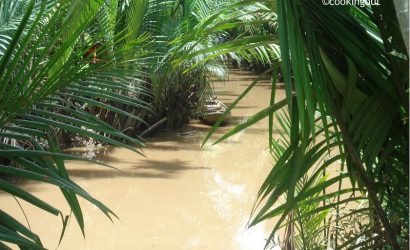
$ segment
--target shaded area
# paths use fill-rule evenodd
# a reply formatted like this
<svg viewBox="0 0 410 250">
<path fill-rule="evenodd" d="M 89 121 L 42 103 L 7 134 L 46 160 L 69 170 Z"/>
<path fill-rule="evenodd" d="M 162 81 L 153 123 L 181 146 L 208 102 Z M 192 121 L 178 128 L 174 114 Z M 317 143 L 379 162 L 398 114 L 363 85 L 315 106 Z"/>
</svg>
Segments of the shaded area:
<svg viewBox="0 0 410 250">
<path fill-rule="evenodd" d="M 75 222 L 68 225 L 65 237 L 58 249 L 62 250 L 83 249 L 99 249 L 103 250 L 122 249 L 159 249 L 176 250 L 185 249 L 206 250 L 210 249 L 243 250 L 262 249 L 269 234 L 267 227 L 262 223 L 245 231 L 247 220 L 259 188 L 271 167 L 270 156 L 266 149 L 268 124 L 267 120 L 260 121 L 244 131 L 215 146 L 208 144 L 201 149 L 202 141 L 211 127 L 193 119 L 181 129 L 170 132 L 164 131 L 146 139 L 145 158 L 127 149 L 110 146 L 95 148 L 72 148 L 65 151 L 77 155 L 90 154 L 93 158 L 108 164 L 119 170 L 112 169 L 86 162 L 67 161 L 66 165 L 70 175 L 76 182 L 94 197 L 112 209 L 122 220 L 113 226 L 103 214 L 97 213 L 95 207 L 79 198 L 83 210 L 87 239 L 85 241 Z M 215 140 L 259 110 L 263 109 L 269 104 L 270 92 L 264 87 L 256 86 L 238 105 L 232 112 L 232 118 L 229 124 L 218 129 L 210 141 Z M 42 235 L 45 246 L 50 249 L 56 249 L 60 234 L 61 218 L 52 216 L 46 219 L 40 210 L 23 203 L 33 229 Z M 229 84 L 215 83 L 215 91 L 219 99 L 229 105 L 249 84 L 252 76 L 248 71 L 241 74 L 233 73 Z M 36 196 L 43 197 L 53 205 L 65 204 L 64 197 L 58 192 L 58 188 L 31 182 L 23 182 L 21 188 L 33 190 Z M 4 210 L 24 222 L 24 217 L 12 197 L 0 194 L 0 201 Z M 277 100 L 283 99 L 283 90 L 277 90 Z M 70 207 L 62 207 L 66 214 L 70 213 Z"/>
<path fill-rule="evenodd" d="M 196 170 L 200 170 L 207 169 L 207 167 L 194 167 L 190 166 L 189 162 L 185 161 L 175 160 L 165 162 L 156 160 L 146 160 L 141 163 L 137 165 L 127 168 L 119 170 L 111 169 L 102 169 L 90 168 L 80 169 L 78 168 L 69 170 L 70 177 L 79 178 L 93 179 L 98 178 L 114 178 L 118 177 L 129 178 L 176 178 L 185 171 Z M 115 162 L 110 162 L 110 164 L 115 165 Z"/>
</svg>

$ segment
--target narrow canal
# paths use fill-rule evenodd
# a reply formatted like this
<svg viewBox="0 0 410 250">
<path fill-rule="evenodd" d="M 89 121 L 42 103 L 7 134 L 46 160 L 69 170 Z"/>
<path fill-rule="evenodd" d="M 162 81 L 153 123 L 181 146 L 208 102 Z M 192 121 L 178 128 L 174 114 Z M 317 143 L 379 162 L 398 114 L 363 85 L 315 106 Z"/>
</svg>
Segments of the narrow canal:
<svg viewBox="0 0 410 250">
<path fill-rule="evenodd" d="M 99 151 L 96 158 L 119 169 L 119 171 L 83 162 L 68 162 L 67 166 L 73 179 L 86 190 L 113 210 L 121 218 L 112 222 L 92 205 L 81 200 L 86 226 L 86 238 L 84 239 L 79 228 L 73 218 L 70 222 L 65 237 L 58 249 L 64 250 L 147 249 L 174 250 L 185 249 L 262 250 L 270 228 L 263 224 L 246 230 L 246 224 L 258 190 L 272 164 L 269 154 L 266 150 L 268 121 L 263 120 L 252 127 L 220 144 L 201 148 L 200 144 L 210 127 L 195 121 L 172 133 L 164 132 L 148 139 L 145 158 L 125 149 L 109 147 Z M 40 234 L 44 245 L 49 249 L 56 249 L 61 229 L 61 219 L 48 214 L 21 201 L 33 231 Z M 268 79 L 260 82 L 232 113 L 232 124 L 219 130 L 214 139 L 269 104 L 270 84 Z M 219 100 L 229 105 L 256 77 L 246 71 L 232 70 L 228 80 L 223 83 L 215 83 L 215 90 Z M 23 183 L 22 187 L 60 209 L 64 203 L 63 211 L 69 213 L 63 197 L 57 188 L 37 183 Z M 0 193 L 1 208 L 26 224 L 24 216 L 13 197 Z M 276 100 L 282 99 L 284 95 L 283 90 L 278 90 Z M 72 149 L 78 153 L 82 149 Z"/>
</svg>

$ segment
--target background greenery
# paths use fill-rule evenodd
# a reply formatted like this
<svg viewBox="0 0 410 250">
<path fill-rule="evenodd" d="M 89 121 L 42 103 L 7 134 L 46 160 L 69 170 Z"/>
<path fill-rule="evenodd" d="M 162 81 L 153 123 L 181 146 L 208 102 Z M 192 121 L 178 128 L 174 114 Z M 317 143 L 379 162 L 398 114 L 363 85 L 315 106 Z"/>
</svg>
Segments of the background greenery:
<svg viewBox="0 0 410 250">
<path fill-rule="evenodd" d="M 0 4 L 0 174 L 0 189 L 62 218 L 65 226 L 69 216 L 6 180 L 19 177 L 59 186 L 84 234 L 84 221 L 77 197 L 81 196 L 96 205 L 109 217 L 116 215 L 69 179 L 63 160 L 87 160 L 61 152 L 61 145 L 72 145 L 90 137 L 92 143 L 106 143 L 124 147 L 139 153 L 143 144 L 138 135 L 145 129 L 166 117 L 168 129 L 178 127 L 195 115 L 199 106 L 212 92 L 209 76 L 223 78 L 227 72 L 226 64 L 230 63 L 260 71 L 266 70 L 272 74 L 271 105 L 253 116 L 218 140 L 223 140 L 267 116 L 270 130 L 267 139 L 275 164 L 261 187 L 249 226 L 277 217 L 277 222 L 265 246 L 272 245 L 278 230 L 284 228 L 285 234 L 279 243 L 286 249 L 355 249 L 404 249 L 408 247 L 408 54 L 401 33 L 392 1 L 385 1 L 379 6 L 325 6 L 318 0 L 269 1 L 237 0 L 101 0 L 79 1 L 56 0 L 38 1 L 2 0 Z M 0 209 L 0 247 L 6 248 L 5 242 L 17 245 L 22 249 L 43 249 L 39 236 Z M 278 101 L 274 98 L 279 69 L 285 83 L 286 99 Z M 229 107 L 228 112 L 257 84 L 257 80 Z M 274 126 L 283 131 L 280 139 L 274 139 L 272 133 Z M 218 128 L 218 122 L 204 141 Z M 278 203 L 281 196 L 286 202 Z"/>
</svg>

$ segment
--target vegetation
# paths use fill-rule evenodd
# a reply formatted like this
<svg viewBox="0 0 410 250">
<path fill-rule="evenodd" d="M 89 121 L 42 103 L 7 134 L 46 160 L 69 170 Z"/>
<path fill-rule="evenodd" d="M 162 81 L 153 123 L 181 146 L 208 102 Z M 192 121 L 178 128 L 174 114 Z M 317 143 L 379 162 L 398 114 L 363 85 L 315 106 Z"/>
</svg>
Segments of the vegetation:
<svg viewBox="0 0 410 250">
<path fill-rule="evenodd" d="M 0 140 L 0 189 L 52 214 L 61 216 L 64 229 L 69 216 L 6 180 L 17 177 L 51 184 L 59 187 L 84 234 L 84 219 L 78 200 L 78 195 L 94 204 L 110 218 L 115 214 L 71 180 L 64 165 L 65 160 L 91 160 L 63 153 L 60 146 L 74 145 L 86 139 L 92 143 L 105 143 L 124 147 L 141 154 L 140 148 L 144 145 L 137 135 L 150 125 L 166 117 L 170 128 L 181 126 L 194 114 L 200 102 L 210 94 L 209 78 L 211 74 L 223 78 L 225 71 L 224 61 L 228 50 L 221 47 L 220 52 L 210 51 L 227 38 L 230 21 L 241 21 L 245 15 L 252 20 L 253 14 L 247 14 L 246 6 L 237 6 L 238 1 L 211 1 L 205 4 L 200 1 L 143 1 L 111 0 L 69 1 L 63 0 L 31 1 L 5 0 L 0 2 L 0 91 Z M 6 243 L 16 245 L 23 249 L 44 249 L 39 236 L 5 212 L 0 210 L 0 248 L 7 248 Z M 251 48 L 229 52 L 239 62 L 243 56 L 247 59 L 260 55 Z M 206 27 L 212 29 L 206 39 L 196 40 L 200 36 L 191 36 L 198 27 Z M 255 4 L 252 8 L 255 14 L 267 10 L 263 5 Z M 183 56 L 190 51 L 199 51 L 196 56 L 188 59 Z M 270 16 L 256 17 L 269 22 Z M 183 61 L 177 65 L 173 62 L 182 57 Z M 204 62 L 204 55 L 213 57 Z M 230 34 L 230 39 L 235 39 L 234 34 Z M 251 57 L 243 51 L 251 52 Z"/>
<path fill-rule="evenodd" d="M 136 116 L 121 110 L 102 99 L 147 110 L 151 107 L 141 100 L 148 95 L 142 83 L 143 79 L 139 70 L 144 54 L 142 49 L 137 46 L 142 40 L 127 41 L 124 35 L 115 37 L 110 44 L 104 44 L 100 49 L 103 56 L 100 63 L 89 63 L 94 60 L 93 55 L 86 55 L 88 47 L 85 37 L 92 32 L 97 36 L 95 17 L 101 5 L 98 1 L 86 3 L 80 1 L 74 2 L 46 1 L 2 1 L 0 6 L 2 11 L 1 20 L 2 39 L 0 68 L 1 76 L 1 116 L 0 120 L 1 134 L 0 153 L 1 163 L 0 172 L 5 175 L 14 176 L 59 186 L 81 229 L 84 230 L 84 221 L 77 197 L 80 196 L 93 203 L 109 217 L 114 215 L 111 210 L 92 197 L 83 189 L 71 181 L 64 166 L 64 160 L 85 160 L 78 157 L 61 153 L 59 138 L 59 130 L 92 138 L 103 142 L 125 147 L 138 153 L 138 150 L 128 144 L 143 145 L 139 140 L 127 136 L 88 112 L 87 109 L 98 108 L 137 119 Z M 22 249 L 42 249 L 41 241 L 37 235 L 2 210 L 0 218 L 1 247 L 6 248 L 3 242 L 15 243 Z M 0 180 L 1 189 L 34 205 L 54 215 L 61 215 L 64 226 L 68 219 L 59 210 L 9 182 Z M 126 60 L 129 55 L 134 60 Z"/>
<path fill-rule="evenodd" d="M 408 164 L 408 56 L 399 27 L 393 4 L 385 1 L 379 6 L 325 6 L 319 1 L 285 1 L 277 0 L 277 8 L 279 37 L 281 48 L 281 64 L 286 90 L 286 101 L 274 102 L 275 79 L 273 82 L 271 105 L 222 137 L 218 142 L 264 118 L 269 116 L 270 132 L 270 147 L 277 160 L 259 192 L 258 208 L 253 214 L 251 226 L 274 217 L 278 219 L 267 244 L 273 239 L 279 228 L 286 227 L 286 241 L 282 243 L 286 249 L 325 249 L 329 247 L 337 249 L 408 249 L 408 184 L 409 179 Z M 272 140 L 273 112 L 285 108 L 289 118 L 280 116 L 279 123 L 285 132 L 278 141 Z M 278 199 L 285 196 L 287 200 L 278 206 Z"/>
<path fill-rule="evenodd" d="M 55 215 L 60 215 L 65 227 L 69 216 L 5 179 L 15 177 L 48 183 L 59 187 L 84 234 L 84 220 L 77 196 L 90 201 L 109 217 L 116 215 L 71 180 L 64 165 L 65 160 L 90 160 L 63 153 L 61 145 L 72 145 L 80 138 L 90 138 L 94 141 L 125 147 L 141 154 L 142 140 L 137 136 L 145 129 L 166 117 L 168 129 L 180 126 L 196 113 L 202 101 L 211 94 L 210 76 L 225 77 L 226 63 L 234 61 L 238 65 L 272 73 L 271 105 L 220 138 L 217 143 L 264 118 L 269 120 L 268 142 L 275 164 L 260 190 L 250 226 L 276 217 L 277 222 L 267 242 L 269 247 L 281 227 L 286 231 L 281 243 L 287 249 L 365 248 L 400 249 L 408 248 L 408 113 L 408 55 L 392 3 L 384 2 L 379 6 L 324 6 L 321 1 L 303 0 L 286 1 L 192 0 L 102 0 L 78 1 L 56 0 L 38 1 L 2 0 L 0 4 L 0 140 L 0 189 Z M 44 249 L 38 235 L 0 209 L 0 248 L 7 248 L 6 243 L 17 245 L 22 249 Z M 286 100 L 275 101 L 275 91 L 279 67 L 285 84 Z M 257 80 L 229 107 L 228 112 L 257 84 Z M 273 139 L 274 126 L 284 131 L 280 139 Z M 204 144 L 220 124 L 216 123 Z M 286 201 L 279 205 L 279 198 Z"/>
</svg>

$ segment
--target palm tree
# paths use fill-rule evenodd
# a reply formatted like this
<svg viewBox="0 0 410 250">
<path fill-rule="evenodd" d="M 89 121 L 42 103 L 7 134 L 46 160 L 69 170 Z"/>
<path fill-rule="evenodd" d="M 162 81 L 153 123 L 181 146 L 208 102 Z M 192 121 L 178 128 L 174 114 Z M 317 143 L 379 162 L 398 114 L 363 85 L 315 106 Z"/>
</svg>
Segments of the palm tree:
<svg viewBox="0 0 410 250">
<path fill-rule="evenodd" d="M 286 248 L 296 248 L 295 238 L 301 243 L 297 248 L 306 249 L 309 237 L 303 229 L 307 224 L 306 219 L 315 214 L 327 211 L 327 215 L 315 232 L 316 237 L 320 232 L 320 248 L 350 248 L 363 247 L 367 249 L 382 248 L 403 249 L 408 247 L 408 133 L 408 54 L 401 34 L 393 3 L 384 1 L 380 6 L 324 6 L 321 1 L 301 0 L 287 1 L 277 0 L 276 6 L 281 54 L 281 65 L 286 87 L 286 101 L 275 102 L 272 97 L 271 106 L 258 113 L 222 137 L 218 142 L 264 118 L 269 116 L 270 132 L 270 148 L 277 153 L 277 161 L 258 193 L 258 202 L 250 226 L 277 216 L 277 222 L 268 240 L 268 245 L 280 227 L 288 226 L 296 237 L 285 237 L 293 243 L 286 244 Z M 280 141 L 272 140 L 273 112 L 284 108 L 288 111 L 288 126 L 285 119 L 278 119 L 286 134 Z M 360 225 L 360 229 L 349 235 L 340 224 L 349 222 L 351 232 Z M 329 167 L 337 164 L 339 174 L 329 173 Z M 278 197 L 286 196 L 284 204 L 277 204 Z M 273 98 L 276 79 L 272 79 Z M 206 139 L 217 129 L 218 122 Z M 356 220 L 360 214 L 366 220 Z M 318 182 L 318 177 L 323 176 L 327 178 Z"/>
<path fill-rule="evenodd" d="M 81 196 L 95 205 L 110 218 L 115 214 L 103 204 L 96 200 L 71 180 L 64 164 L 65 160 L 91 160 L 63 153 L 60 147 L 65 134 L 75 135 L 118 146 L 122 146 L 139 153 L 143 142 L 121 132 L 138 126 L 153 114 L 161 118 L 165 114 L 178 114 L 186 103 L 182 102 L 192 95 L 187 87 L 194 86 L 193 93 L 197 92 L 198 98 L 210 88 L 207 72 L 223 76 L 225 56 L 220 53 L 208 53 L 209 48 L 223 41 L 227 35 L 227 27 L 215 25 L 240 19 L 243 27 L 248 21 L 252 23 L 265 22 L 271 17 L 263 5 L 255 5 L 254 13 L 263 13 L 257 19 L 246 13 L 246 9 L 234 8 L 240 1 L 215 1 L 205 4 L 200 1 L 136 1 L 117 0 L 67 1 L 63 0 L 27 1 L 4 0 L 0 2 L 0 104 L 1 108 L 0 119 L 0 174 L 48 183 L 59 187 L 84 234 L 84 220 L 77 196 Z M 7 248 L 6 243 L 17 245 L 22 249 L 43 249 L 40 237 L 0 209 L 0 247 Z M 64 230 L 68 217 L 59 210 L 9 182 L 0 179 L 1 189 L 50 213 L 61 216 Z M 276 54 L 278 48 L 274 46 L 268 48 L 252 46 L 243 48 L 244 37 L 238 45 L 240 49 L 230 51 L 230 56 L 236 59 L 259 57 L 269 61 L 271 56 Z M 175 67 L 173 62 L 191 50 L 202 50 L 195 58 Z M 198 40 L 199 34 L 190 35 L 202 26 L 211 29 L 206 39 Z M 214 57 L 203 62 L 201 54 Z M 190 109 L 199 103 L 188 103 Z M 247 26 L 247 32 L 256 26 Z M 252 53 L 248 57 L 245 50 Z M 224 7 L 230 7 L 222 13 Z"/>
<path fill-rule="evenodd" d="M 142 109 L 149 109 L 147 105 L 139 100 L 146 96 L 142 82 L 142 76 L 138 68 L 144 57 L 139 48 L 140 38 L 124 42 L 128 36 L 115 37 L 110 43 L 102 43 L 97 53 L 102 61 L 94 64 L 93 55 L 86 55 L 91 45 L 85 42 L 84 37 L 96 30 L 98 24 L 95 19 L 104 4 L 102 1 L 50 1 L 0 1 L 1 18 L 0 99 L 1 112 L 0 117 L 0 174 L 48 183 L 59 187 L 84 234 L 84 220 L 77 196 L 80 196 L 94 204 L 109 217 L 115 214 L 107 207 L 95 199 L 70 179 L 64 164 L 64 160 L 87 160 L 79 157 L 62 153 L 58 136 L 61 131 L 88 137 L 107 143 L 124 147 L 139 153 L 141 152 L 129 143 L 139 147 L 143 145 L 139 140 L 129 137 L 86 111 L 93 107 L 97 107 L 138 120 L 135 115 L 122 111 L 106 101 L 117 104 L 124 104 Z M 43 249 L 39 236 L 0 209 L 0 248 L 7 248 L 5 242 L 17 245 L 22 249 Z M 68 218 L 61 211 L 9 182 L 0 179 L 0 189 L 28 202 L 52 214 L 61 216 L 65 228 Z M 115 51 L 110 50 L 111 46 L 116 46 Z"/>
<path fill-rule="evenodd" d="M 393 4 L 384 2 L 379 6 L 325 6 L 318 0 L 268 1 L 208 0 L 204 1 L 110 0 L 75 1 L 58 0 L 36 1 L 2 0 L 0 4 L 0 173 L 48 183 L 60 187 L 83 233 L 84 223 L 77 196 L 81 196 L 96 205 L 109 217 L 115 214 L 71 180 L 64 166 L 64 160 L 85 160 L 79 157 L 62 153 L 59 139 L 62 131 L 125 147 L 138 153 L 142 142 L 121 132 L 154 116 L 153 121 L 167 115 L 172 126 L 181 118 L 168 116 L 192 104 L 174 101 L 176 95 L 185 95 L 187 87 L 193 83 L 197 90 L 209 91 L 208 72 L 221 75 L 225 70 L 222 63 L 228 60 L 262 62 L 272 74 L 271 105 L 258 113 L 219 139 L 216 143 L 266 117 L 269 121 L 269 147 L 276 162 L 260 190 L 250 226 L 274 217 L 278 219 L 267 242 L 271 242 L 279 228 L 286 227 L 285 247 L 293 249 L 361 247 L 370 248 L 383 247 L 396 249 L 408 247 L 408 186 L 408 152 L 408 54 L 403 40 Z M 43 249 L 40 237 L 0 209 L 0 247 L 7 248 L 6 243 L 16 244 L 23 249 Z M 9 182 L 0 180 L 0 188 L 9 193 L 62 218 L 64 226 L 69 219 L 57 209 Z M 279 65 L 282 69 L 287 95 L 285 100 L 275 101 L 275 84 Z M 256 79 L 226 112 L 232 109 L 257 83 Z M 281 138 L 272 138 L 273 126 L 279 126 L 284 132 Z M 350 235 L 342 226 L 350 222 Z M 278 197 L 285 197 L 284 204 L 277 204 Z M 218 121 L 205 140 L 218 128 Z M 154 109 L 154 115 L 146 115 Z M 279 110 L 284 113 L 274 115 Z"/>
</svg>

